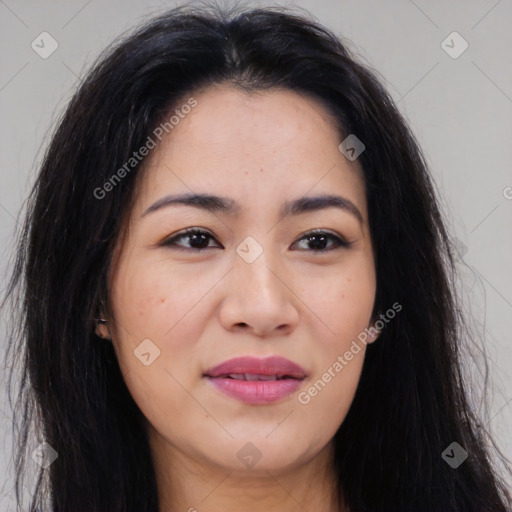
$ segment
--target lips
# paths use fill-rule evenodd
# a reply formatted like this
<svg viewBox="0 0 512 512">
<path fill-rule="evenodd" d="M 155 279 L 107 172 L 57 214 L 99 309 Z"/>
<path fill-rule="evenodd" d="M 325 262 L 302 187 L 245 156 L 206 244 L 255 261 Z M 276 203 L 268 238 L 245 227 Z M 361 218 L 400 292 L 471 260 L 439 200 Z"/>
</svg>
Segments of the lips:
<svg viewBox="0 0 512 512">
<path fill-rule="evenodd" d="M 302 381 L 307 375 L 305 370 L 295 363 L 282 357 L 273 356 L 262 359 L 251 357 L 240 357 L 229 360 L 206 371 L 203 376 L 216 387 L 216 389 L 229 396 L 247 403 L 256 404 L 263 404 L 277 401 L 291 394 L 301 385 Z"/>
<path fill-rule="evenodd" d="M 276 374 L 270 375 L 257 374 L 245 373 L 230 373 L 232 374 L 222 375 L 219 377 L 225 378 L 229 378 L 237 380 L 256 381 L 265 381 L 278 380 L 282 380 L 286 378 L 291 378 L 285 375 L 281 376 Z"/>
<path fill-rule="evenodd" d="M 285 358 L 274 356 L 261 359 L 250 357 L 240 357 L 228 360 L 206 371 L 205 375 L 211 377 L 223 377 L 231 375 L 247 375 L 282 378 L 285 377 L 300 379 L 304 378 L 306 374 L 305 370 L 295 363 Z"/>
</svg>

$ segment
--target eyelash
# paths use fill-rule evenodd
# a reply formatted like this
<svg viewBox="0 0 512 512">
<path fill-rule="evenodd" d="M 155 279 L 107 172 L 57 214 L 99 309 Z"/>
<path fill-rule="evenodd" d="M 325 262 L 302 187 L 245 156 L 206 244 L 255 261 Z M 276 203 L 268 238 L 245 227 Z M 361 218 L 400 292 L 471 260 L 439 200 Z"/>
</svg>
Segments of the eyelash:
<svg viewBox="0 0 512 512">
<path fill-rule="evenodd" d="M 214 239 L 213 235 L 206 231 L 194 228 L 190 228 L 163 241 L 160 245 L 168 247 L 173 245 L 175 249 L 196 252 L 202 252 L 213 247 L 195 248 L 181 246 L 175 243 L 178 240 L 196 235 L 205 235 L 211 239 Z M 328 248 L 313 250 L 306 250 L 306 252 L 323 253 L 333 250 L 343 248 L 349 248 L 352 244 L 340 237 L 324 230 L 319 229 L 307 232 L 302 238 L 298 239 L 296 243 L 306 239 L 309 237 L 325 235 L 336 242 Z"/>
</svg>

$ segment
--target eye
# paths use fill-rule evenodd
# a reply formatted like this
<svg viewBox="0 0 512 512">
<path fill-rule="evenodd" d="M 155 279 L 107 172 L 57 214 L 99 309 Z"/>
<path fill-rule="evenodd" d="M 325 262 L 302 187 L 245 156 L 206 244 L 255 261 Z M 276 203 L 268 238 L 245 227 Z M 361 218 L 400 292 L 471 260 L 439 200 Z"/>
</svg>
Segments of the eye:
<svg viewBox="0 0 512 512">
<path fill-rule="evenodd" d="M 320 230 L 316 230 L 308 233 L 302 238 L 297 241 L 296 244 L 303 241 L 307 241 L 303 245 L 315 249 L 311 252 L 325 252 L 342 247 L 346 248 L 350 247 L 351 243 L 332 233 Z M 329 239 L 335 242 L 329 246 L 326 246 Z"/>
<path fill-rule="evenodd" d="M 215 238 L 208 232 L 200 229 L 190 228 L 185 231 L 163 241 L 160 245 L 167 246 L 173 246 L 187 250 L 200 251 L 214 247 L 208 243 Z M 320 230 L 316 230 L 308 233 L 294 244 L 304 241 L 311 250 L 308 252 L 325 252 L 342 247 L 346 248 L 350 247 L 351 243 L 332 233 Z M 177 242 L 187 238 L 191 246 L 186 246 Z M 330 245 L 326 245 L 329 240 L 334 242 Z"/>
<path fill-rule="evenodd" d="M 200 251 L 209 248 L 209 241 L 214 238 L 211 234 L 203 230 L 190 228 L 185 231 L 163 241 L 161 245 L 166 246 L 176 246 L 183 249 L 188 249 L 196 251 Z M 188 239 L 191 245 L 187 247 L 176 242 L 184 239 Z"/>
</svg>

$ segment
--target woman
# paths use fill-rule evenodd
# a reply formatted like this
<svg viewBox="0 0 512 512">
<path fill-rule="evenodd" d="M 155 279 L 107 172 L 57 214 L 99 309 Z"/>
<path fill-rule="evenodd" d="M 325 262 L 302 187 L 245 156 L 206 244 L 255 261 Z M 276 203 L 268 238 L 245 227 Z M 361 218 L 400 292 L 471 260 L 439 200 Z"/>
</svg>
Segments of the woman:
<svg viewBox="0 0 512 512">
<path fill-rule="evenodd" d="M 485 430 L 470 407 L 459 356 L 462 325 L 453 285 L 454 265 L 448 237 L 422 153 L 398 111 L 374 75 L 355 60 L 336 37 L 312 21 L 277 8 L 243 11 L 180 7 L 152 20 L 102 55 L 72 99 L 52 139 L 31 196 L 8 296 L 21 293 L 20 318 L 8 353 L 23 354 L 24 377 L 20 394 L 22 434 L 35 424 L 38 440 L 31 450 L 43 469 L 30 511 L 46 506 L 55 511 L 299 511 L 507 511 L 512 504 L 502 479 L 493 469 Z M 29 459 L 19 448 L 18 487 Z"/>
</svg>

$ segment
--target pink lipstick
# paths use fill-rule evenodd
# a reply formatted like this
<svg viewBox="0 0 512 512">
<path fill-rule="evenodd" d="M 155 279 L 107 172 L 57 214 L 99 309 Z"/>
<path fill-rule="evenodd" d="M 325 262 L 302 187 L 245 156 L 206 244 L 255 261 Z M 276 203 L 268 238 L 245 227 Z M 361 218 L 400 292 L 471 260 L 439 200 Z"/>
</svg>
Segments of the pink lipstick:
<svg viewBox="0 0 512 512">
<path fill-rule="evenodd" d="M 295 363 L 283 357 L 273 356 L 262 359 L 251 357 L 239 357 L 224 362 L 206 371 L 203 375 L 210 382 L 221 392 L 231 397 L 250 404 L 265 404 L 275 402 L 295 392 L 300 386 L 303 380 L 307 375 L 305 370 Z"/>
</svg>

